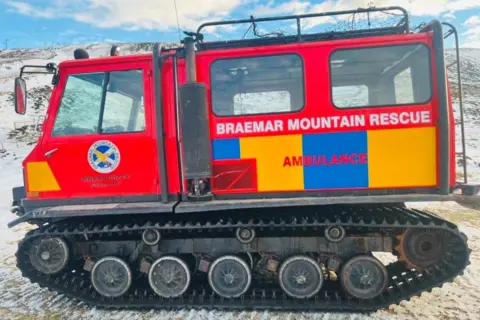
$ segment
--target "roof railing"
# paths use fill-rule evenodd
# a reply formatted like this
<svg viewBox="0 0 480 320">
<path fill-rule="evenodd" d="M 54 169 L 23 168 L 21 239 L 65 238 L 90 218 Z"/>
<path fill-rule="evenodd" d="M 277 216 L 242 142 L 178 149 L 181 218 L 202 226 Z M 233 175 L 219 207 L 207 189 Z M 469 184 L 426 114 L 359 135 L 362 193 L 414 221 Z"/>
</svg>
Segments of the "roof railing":
<svg viewBox="0 0 480 320">
<path fill-rule="evenodd" d="M 262 45 L 329 40 L 384 35 L 410 33 L 408 12 L 403 8 L 396 5 L 391 7 L 373 7 L 350 10 L 283 16 L 256 18 L 252 16 L 248 19 L 230 20 L 209 22 L 199 25 L 196 34 L 198 35 L 197 50 L 244 47 Z M 240 24 L 248 24 L 248 28 L 241 38 L 221 41 L 215 40 L 205 42 L 203 32 L 208 32 L 208 29 L 214 29 L 225 27 L 232 29 L 237 29 Z M 282 32 L 274 32 L 262 34 L 260 24 L 271 22 L 291 22 L 290 27 L 295 27 L 296 33 L 287 36 Z M 305 29 L 314 29 L 319 25 L 332 27 L 318 32 L 306 33 Z M 253 34 L 253 39 L 244 39 L 250 29 Z M 308 24 L 309 19 L 316 19 L 312 23 Z"/>
</svg>

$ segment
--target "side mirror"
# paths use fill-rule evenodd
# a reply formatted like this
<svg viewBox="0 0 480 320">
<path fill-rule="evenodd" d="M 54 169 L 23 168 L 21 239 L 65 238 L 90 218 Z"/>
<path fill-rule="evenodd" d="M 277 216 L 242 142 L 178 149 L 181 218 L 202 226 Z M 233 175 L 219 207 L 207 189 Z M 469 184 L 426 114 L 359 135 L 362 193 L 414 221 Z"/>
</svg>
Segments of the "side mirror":
<svg viewBox="0 0 480 320">
<path fill-rule="evenodd" d="M 18 77 L 16 78 L 15 79 L 14 98 L 15 108 L 15 112 L 22 115 L 25 114 L 26 110 L 26 104 L 27 100 L 26 91 L 26 84 L 24 79 Z"/>
</svg>

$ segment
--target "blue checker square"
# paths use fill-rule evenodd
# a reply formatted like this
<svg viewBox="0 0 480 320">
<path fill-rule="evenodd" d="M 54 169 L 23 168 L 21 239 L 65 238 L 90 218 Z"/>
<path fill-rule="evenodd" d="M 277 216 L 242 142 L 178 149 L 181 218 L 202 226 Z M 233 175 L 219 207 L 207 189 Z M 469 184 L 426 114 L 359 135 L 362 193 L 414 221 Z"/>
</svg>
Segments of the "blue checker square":
<svg viewBox="0 0 480 320">
<path fill-rule="evenodd" d="M 239 138 L 233 138 L 229 139 L 216 139 L 212 141 L 213 157 L 214 160 L 223 160 L 236 159 L 240 159 L 240 145 Z"/>
<path fill-rule="evenodd" d="M 361 188 L 368 187 L 368 161 L 367 156 L 368 148 L 366 131 L 360 132 L 331 133 L 319 134 L 303 134 L 303 150 L 304 186 L 305 190 L 320 189 L 328 189 Z"/>
</svg>

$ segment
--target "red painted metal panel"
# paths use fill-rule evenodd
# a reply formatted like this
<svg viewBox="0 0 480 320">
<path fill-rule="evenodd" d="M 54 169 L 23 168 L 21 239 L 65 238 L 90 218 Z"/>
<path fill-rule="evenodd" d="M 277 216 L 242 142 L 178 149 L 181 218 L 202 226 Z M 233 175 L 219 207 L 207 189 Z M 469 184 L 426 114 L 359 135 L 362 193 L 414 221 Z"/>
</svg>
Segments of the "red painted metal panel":
<svg viewBox="0 0 480 320">
<path fill-rule="evenodd" d="M 236 193 L 257 192 L 256 159 L 239 159 L 237 160 L 218 160 L 213 162 L 213 181 L 212 188 L 216 194 L 229 193 Z"/>
<path fill-rule="evenodd" d="M 87 61 L 78 66 L 72 63 L 65 63 L 60 70 L 60 81 L 52 96 L 49 108 L 49 116 L 45 122 L 41 145 L 37 146 L 36 151 L 29 156 L 25 161 L 38 161 L 46 159 L 61 188 L 60 192 L 45 192 L 41 194 L 41 199 L 55 198 L 78 197 L 117 196 L 156 194 L 160 193 L 159 178 L 159 169 L 157 163 L 157 147 L 153 120 L 154 110 L 152 87 L 153 83 L 151 73 L 152 63 L 148 56 L 143 56 L 142 59 L 105 59 L 106 64 L 96 64 L 90 65 Z M 61 99 L 61 93 L 65 87 L 67 76 L 71 74 L 133 69 L 143 69 L 144 102 L 146 122 L 144 132 L 78 135 L 70 136 L 51 136 L 52 129 Z M 115 170 L 109 173 L 96 172 L 94 167 L 89 164 L 89 150 L 94 143 L 104 140 L 111 142 L 118 149 L 119 161 Z M 55 150 L 49 157 L 45 158 L 44 153 Z"/>
<path fill-rule="evenodd" d="M 151 54 L 113 58 L 101 58 L 63 62 L 60 66 L 60 83 L 53 91 L 49 107 L 49 115 L 43 127 L 43 134 L 34 150 L 23 162 L 47 160 L 62 190 L 58 192 L 42 193 L 41 199 L 54 198 L 160 194 L 156 133 L 153 78 L 149 72 L 152 67 Z M 289 45 L 221 50 L 215 50 L 197 53 L 197 79 L 207 85 L 207 99 L 211 109 L 210 67 L 213 61 L 221 58 L 288 53 L 296 53 L 302 57 L 304 65 L 305 93 L 305 106 L 300 112 L 280 114 L 227 117 L 217 117 L 210 111 L 211 139 L 235 137 L 262 136 L 314 132 L 344 132 L 358 130 L 377 130 L 410 127 L 436 126 L 438 118 L 438 97 L 435 64 L 436 57 L 432 57 L 432 98 L 427 104 L 411 106 L 389 106 L 339 110 L 333 106 L 330 93 L 329 56 L 335 50 L 343 48 L 353 48 L 412 43 L 423 43 L 432 49 L 431 33 L 396 36 L 389 36 L 329 41 L 318 43 L 297 43 Z M 65 84 L 66 77 L 69 73 L 96 72 L 110 70 L 128 70 L 141 67 L 144 71 L 146 123 L 146 131 L 139 133 L 58 137 L 49 137 Z M 176 125 L 172 58 L 167 58 L 162 65 L 162 81 L 163 117 L 165 132 L 165 148 L 167 163 L 168 189 L 169 195 L 180 192 L 180 170 L 178 158 L 179 151 L 177 145 L 177 129 Z M 226 128 L 244 128 L 253 121 L 259 122 L 280 121 L 288 126 L 288 122 L 309 123 L 309 119 L 320 117 L 358 116 L 375 117 L 378 125 L 373 125 L 368 121 L 364 127 L 341 127 L 317 130 L 301 128 L 272 132 L 227 132 Z M 91 182 L 91 178 L 95 179 L 104 175 L 93 171 L 87 160 L 88 148 L 99 139 L 112 141 L 121 152 L 121 164 L 111 175 L 117 176 L 110 184 Z M 238 182 L 215 180 L 213 187 L 216 193 L 256 192 L 256 185 L 245 182 L 248 170 L 242 176 L 237 174 Z M 427 121 L 417 124 L 382 124 L 382 119 L 389 120 L 391 114 L 399 115 L 405 112 L 422 113 Z M 249 160 L 214 161 L 214 175 L 220 174 L 222 170 L 229 166 L 255 166 L 254 158 Z M 452 134 L 451 163 L 451 184 L 455 184 L 454 125 L 452 112 L 451 117 Z M 184 61 L 178 60 L 178 75 L 179 85 L 186 82 Z M 44 158 L 44 153 L 56 148 L 59 149 L 48 158 Z M 437 137 L 437 151 L 440 147 L 438 135 Z"/>
<path fill-rule="evenodd" d="M 334 106 L 331 100 L 331 90 L 329 72 L 329 57 L 332 52 L 339 49 L 344 49 L 402 44 L 419 43 L 425 44 L 433 52 L 432 34 L 426 33 L 395 36 L 387 36 L 353 39 L 329 41 L 318 43 L 297 43 L 289 45 L 275 46 L 269 46 L 258 48 L 245 48 L 221 50 L 214 50 L 207 52 L 200 52 L 197 56 L 197 75 L 199 80 L 207 84 L 208 101 L 210 109 L 212 102 L 211 92 L 210 67 L 215 60 L 225 58 L 265 55 L 288 53 L 298 54 L 302 57 L 304 66 L 305 98 L 305 107 L 298 112 L 278 114 L 239 116 L 217 116 L 210 112 L 211 134 L 212 139 L 309 133 L 316 132 L 343 132 L 363 130 L 383 130 L 387 129 L 437 126 L 438 116 L 438 94 L 435 67 L 435 57 L 431 57 L 432 87 L 432 97 L 430 101 L 424 104 L 404 106 L 393 106 L 371 107 L 351 109 L 339 109 Z M 307 128 L 312 119 L 319 117 L 345 117 L 349 119 L 360 115 L 374 121 L 366 121 L 364 126 L 351 126 L 317 129 Z M 283 128 L 278 130 L 258 132 L 253 132 L 254 123 L 271 123 L 272 127 Z M 424 120 L 419 123 L 404 123 L 400 121 L 394 122 L 391 117 L 401 117 L 405 120 L 414 115 L 419 116 Z M 437 149 L 440 150 L 439 135 L 437 129 Z M 441 153 L 437 151 L 437 164 Z M 437 169 L 437 181 L 441 178 Z M 300 124 L 299 126 L 287 125 L 292 124 Z M 302 129 L 302 123 L 306 124 Z M 452 178 L 454 174 L 452 169 Z"/>
</svg>

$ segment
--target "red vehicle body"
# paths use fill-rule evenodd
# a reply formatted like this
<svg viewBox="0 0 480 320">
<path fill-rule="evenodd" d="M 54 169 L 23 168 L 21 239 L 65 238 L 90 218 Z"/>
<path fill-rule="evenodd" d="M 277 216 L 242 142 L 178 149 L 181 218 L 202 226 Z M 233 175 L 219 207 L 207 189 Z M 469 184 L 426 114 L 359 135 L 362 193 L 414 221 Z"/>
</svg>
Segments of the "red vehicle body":
<svg viewBox="0 0 480 320">
<path fill-rule="evenodd" d="M 250 145 L 245 159 L 232 159 L 213 158 L 212 193 L 225 196 L 239 193 L 244 199 L 259 193 L 293 193 L 308 194 L 321 191 L 339 191 L 440 188 L 440 142 L 438 89 L 434 57 L 430 56 L 431 98 L 423 104 L 389 105 L 341 110 L 335 107 L 331 100 L 328 57 L 337 50 L 414 44 L 423 44 L 431 53 L 433 36 L 430 32 L 401 36 L 384 36 L 307 44 L 219 50 L 196 54 L 198 81 L 206 84 L 209 109 L 210 134 L 214 153 L 225 153 L 221 145 L 240 139 L 259 139 Z M 156 139 L 156 123 L 152 55 L 145 54 L 120 57 L 97 58 L 80 61 L 66 61 L 59 65 L 59 81 L 52 94 L 48 110 L 49 117 L 45 120 L 42 136 L 32 152 L 24 161 L 28 200 L 128 196 L 158 195 L 161 191 L 158 153 Z M 302 109 L 297 112 L 239 116 L 216 116 L 212 111 L 210 68 L 215 60 L 243 57 L 259 57 L 294 53 L 302 58 L 305 68 L 305 92 L 309 93 Z M 140 69 L 143 73 L 145 116 L 145 128 L 144 132 L 53 136 L 51 134 L 68 76 L 81 73 L 128 70 Z M 382 167 L 373 173 L 374 184 L 361 184 L 356 187 L 331 186 L 305 188 L 298 182 L 302 143 L 288 140 L 303 134 L 366 132 L 377 135 L 376 155 L 370 154 L 366 149 L 352 152 L 347 148 L 339 149 L 330 168 L 346 163 L 339 155 L 349 156 L 348 165 L 369 165 L 370 171 Z M 169 198 L 173 200 L 182 192 L 179 179 L 179 150 L 177 144 L 179 138 L 176 128 L 172 60 L 166 60 L 162 69 L 162 116 L 165 133 L 165 158 Z M 93 171 L 86 159 L 90 145 L 99 140 L 111 140 L 121 151 L 121 164 L 115 172 L 112 182 L 97 182 L 102 175 Z M 456 186 L 454 135 L 450 134 L 449 189 Z M 328 166 L 327 160 L 309 160 L 307 155 L 303 167 Z M 179 62 L 177 72 L 179 86 L 186 83 L 184 63 Z M 266 152 L 270 143 L 280 146 L 290 146 L 290 150 L 279 149 L 278 154 Z M 454 129 L 453 109 L 450 101 L 448 110 L 451 133 Z M 329 120 L 330 128 L 312 128 L 321 123 L 320 116 Z M 266 170 L 259 183 L 257 169 Z M 51 150 L 56 150 L 48 157 L 44 156 Z M 336 120 L 338 127 L 332 128 Z"/>
<path fill-rule="evenodd" d="M 52 74 L 54 87 L 39 141 L 24 162 L 24 186 L 13 189 L 14 210 L 20 217 L 8 225 L 28 222 L 40 225 L 19 244 L 19 267 L 30 280 L 72 297 L 100 306 L 168 307 L 205 306 L 228 308 L 268 308 L 369 310 L 387 306 L 454 279 L 469 264 L 466 238 L 452 223 L 423 211 L 408 209 L 404 203 L 414 201 L 450 201 L 478 203 L 479 186 L 468 184 L 465 166 L 463 183 L 456 181 L 456 155 L 460 155 L 466 167 L 461 103 L 462 152 L 455 149 L 456 125 L 444 54 L 442 23 L 436 20 L 412 34 L 405 10 L 395 7 L 296 16 L 207 23 L 185 38 L 183 48 L 161 49 L 156 43 L 152 54 L 79 59 L 45 67 Z M 370 13 L 392 9 L 406 15 L 395 27 L 303 35 L 300 31 L 300 19 L 332 15 Z M 267 38 L 204 42 L 201 29 L 221 24 L 253 23 L 288 19 L 297 21 L 298 35 Z M 17 113 L 25 113 L 25 84 L 21 77 L 16 80 L 15 100 Z M 386 267 L 372 255 L 376 250 L 395 254 L 399 260 Z M 122 276 L 101 277 L 112 264 Z M 353 274 L 360 269 L 367 273 L 356 278 Z M 310 299 L 307 304 L 298 304 L 296 299 Z"/>
</svg>

